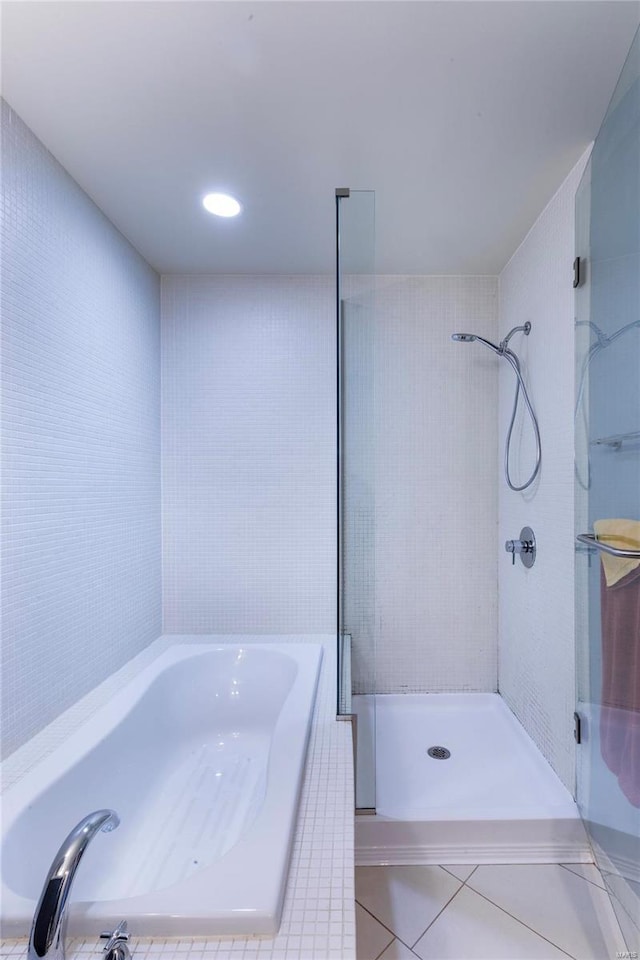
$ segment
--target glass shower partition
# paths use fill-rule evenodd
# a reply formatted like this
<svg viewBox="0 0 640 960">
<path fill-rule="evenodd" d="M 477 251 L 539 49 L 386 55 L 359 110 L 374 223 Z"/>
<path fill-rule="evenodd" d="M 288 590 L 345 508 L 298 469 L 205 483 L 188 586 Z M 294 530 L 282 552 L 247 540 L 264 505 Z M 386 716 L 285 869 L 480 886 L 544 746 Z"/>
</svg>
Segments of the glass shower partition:
<svg viewBox="0 0 640 960">
<path fill-rule="evenodd" d="M 575 426 L 577 711 L 577 803 L 632 957 L 640 948 L 640 39 L 637 35 L 594 146 L 576 197 L 576 389 Z"/>
<path fill-rule="evenodd" d="M 374 351 L 375 347 L 375 195 L 373 191 L 345 189 L 336 190 L 337 283 L 336 302 L 338 417 L 338 649 L 339 655 L 338 714 L 352 716 L 355 729 L 356 755 L 356 810 L 375 810 L 375 429 Z"/>
</svg>

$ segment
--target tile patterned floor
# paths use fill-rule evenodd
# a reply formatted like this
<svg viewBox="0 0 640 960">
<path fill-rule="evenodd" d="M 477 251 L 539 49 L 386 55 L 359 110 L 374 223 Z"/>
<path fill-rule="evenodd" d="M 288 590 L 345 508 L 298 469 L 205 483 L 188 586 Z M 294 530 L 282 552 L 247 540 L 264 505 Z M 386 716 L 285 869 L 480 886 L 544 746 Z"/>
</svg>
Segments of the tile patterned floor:
<svg viewBox="0 0 640 960">
<path fill-rule="evenodd" d="M 358 867 L 356 873 L 357 960 L 545 960 L 615 960 L 627 950 L 597 867 L 586 864 L 529 864 L 521 865 Z"/>
</svg>

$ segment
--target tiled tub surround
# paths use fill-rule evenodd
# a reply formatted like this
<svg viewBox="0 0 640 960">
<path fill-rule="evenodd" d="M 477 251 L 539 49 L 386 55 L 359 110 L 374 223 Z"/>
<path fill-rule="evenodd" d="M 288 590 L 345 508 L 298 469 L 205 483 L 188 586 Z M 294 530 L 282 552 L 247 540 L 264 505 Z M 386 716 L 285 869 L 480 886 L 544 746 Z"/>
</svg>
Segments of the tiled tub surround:
<svg viewBox="0 0 640 960">
<path fill-rule="evenodd" d="M 230 644 L 266 644 L 323 644 L 324 653 L 296 825 L 280 930 L 274 938 L 233 937 L 204 940 L 185 935 L 180 939 L 133 940 L 136 955 L 185 956 L 185 951 L 196 952 L 199 959 L 251 957 L 284 960 L 330 960 L 355 956 L 355 936 L 353 896 L 353 815 L 351 724 L 335 721 L 335 639 L 308 635 L 302 643 L 300 637 L 164 636 L 5 761 L 2 772 L 6 782 L 20 782 L 36 764 L 56 749 L 78 725 L 98 711 L 125 684 L 173 644 Z M 70 955 L 100 954 L 101 945 L 96 936 L 71 942 Z M 25 955 L 26 940 L 3 940 L 3 955 Z M 107 836 L 103 851 L 116 835 Z M 136 938 L 135 924 L 130 925 L 132 936 Z"/>
<path fill-rule="evenodd" d="M 2 748 L 6 757 L 161 634 L 160 399 L 160 283 L 158 275 L 117 230 L 4 101 L 0 100 L 2 131 L 2 521 Z"/>
<path fill-rule="evenodd" d="M 163 581 L 164 632 L 168 633 L 307 634 L 332 632 L 335 620 L 336 508 L 335 475 L 335 290 L 330 276 L 201 276 L 162 276 L 162 447 Z"/>
</svg>

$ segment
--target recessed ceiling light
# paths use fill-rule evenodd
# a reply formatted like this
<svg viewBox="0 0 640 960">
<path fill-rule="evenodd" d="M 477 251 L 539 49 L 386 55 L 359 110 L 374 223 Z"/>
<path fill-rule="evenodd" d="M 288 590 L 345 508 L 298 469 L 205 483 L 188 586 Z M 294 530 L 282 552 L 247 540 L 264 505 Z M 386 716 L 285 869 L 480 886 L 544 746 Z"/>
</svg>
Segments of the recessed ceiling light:
<svg viewBox="0 0 640 960">
<path fill-rule="evenodd" d="M 241 204 L 232 196 L 220 193 L 209 193 L 203 199 L 203 205 L 207 211 L 218 216 L 225 217 L 233 217 L 239 214 L 242 209 Z"/>
</svg>

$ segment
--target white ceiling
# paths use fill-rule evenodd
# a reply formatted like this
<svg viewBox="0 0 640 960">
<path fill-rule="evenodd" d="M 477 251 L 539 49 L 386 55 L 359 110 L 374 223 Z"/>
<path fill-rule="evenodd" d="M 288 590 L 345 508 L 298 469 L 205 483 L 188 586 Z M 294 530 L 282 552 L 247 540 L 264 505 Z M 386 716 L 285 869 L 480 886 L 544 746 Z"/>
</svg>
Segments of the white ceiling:
<svg viewBox="0 0 640 960">
<path fill-rule="evenodd" d="M 3 92 L 6 99 L 121 231 L 159 272 L 330 273 L 334 263 L 334 187 L 370 188 L 376 191 L 378 269 L 382 272 L 492 274 L 499 272 L 553 192 L 596 134 L 640 18 L 638 0 L 498 2 L 450 2 L 389 0 L 352 2 L 208 2 L 53 2 L 3 3 Z M 233 192 L 246 207 L 238 220 L 222 221 L 203 212 L 199 198 L 212 189 Z"/>
</svg>

